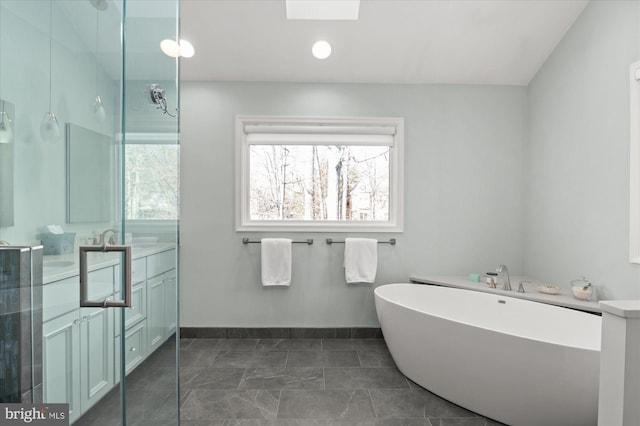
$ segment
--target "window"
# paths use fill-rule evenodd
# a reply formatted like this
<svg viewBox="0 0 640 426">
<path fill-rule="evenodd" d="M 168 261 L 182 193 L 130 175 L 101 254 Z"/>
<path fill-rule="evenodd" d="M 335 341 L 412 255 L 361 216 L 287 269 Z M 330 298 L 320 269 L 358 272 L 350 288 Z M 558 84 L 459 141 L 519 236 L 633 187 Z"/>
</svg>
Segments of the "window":
<svg viewBox="0 0 640 426">
<path fill-rule="evenodd" d="M 127 134 L 125 149 L 125 198 L 125 219 L 130 220 L 157 221 L 178 219 L 179 178 L 178 173 L 179 145 L 176 144 L 176 134 Z"/>
<path fill-rule="evenodd" d="M 294 118 L 238 116 L 236 121 L 237 147 L 237 231 L 311 231 L 402 232 L 402 188 L 403 118 Z"/>
</svg>

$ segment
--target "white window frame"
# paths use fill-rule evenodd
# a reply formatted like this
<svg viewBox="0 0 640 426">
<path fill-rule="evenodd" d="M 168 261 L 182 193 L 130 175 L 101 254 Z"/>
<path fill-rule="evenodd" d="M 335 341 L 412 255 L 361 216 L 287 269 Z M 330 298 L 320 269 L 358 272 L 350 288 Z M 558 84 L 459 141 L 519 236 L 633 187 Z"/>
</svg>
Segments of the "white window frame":
<svg viewBox="0 0 640 426">
<path fill-rule="evenodd" d="M 256 231 L 293 232 L 403 232 L 404 214 L 404 118 L 379 118 L 291 117 L 257 116 L 239 115 L 236 118 L 236 231 L 245 232 Z M 332 144 L 338 134 L 343 142 L 347 138 L 355 145 L 390 145 L 389 172 L 389 221 L 347 221 L 325 220 L 308 221 L 252 220 L 250 216 L 249 187 L 250 183 L 249 174 L 250 144 L 269 144 L 269 134 L 277 134 L 277 145 L 282 145 L 287 134 L 295 134 L 295 144 L 300 145 L 300 137 L 309 145 Z"/>
<path fill-rule="evenodd" d="M 630 64 L 630 173 L 630 262 L 640 264 L 640 61 Z"/>
</svg>

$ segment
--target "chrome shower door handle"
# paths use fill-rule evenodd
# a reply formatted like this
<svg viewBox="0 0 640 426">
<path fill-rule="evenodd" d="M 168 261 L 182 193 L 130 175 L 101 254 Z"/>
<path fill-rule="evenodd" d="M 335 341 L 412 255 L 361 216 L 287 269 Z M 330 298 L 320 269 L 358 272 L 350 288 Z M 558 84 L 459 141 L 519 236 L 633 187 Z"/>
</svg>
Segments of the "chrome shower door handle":
<svg viewBox="0 0 640 426">
<path fill-rule="evenodd" d="M 99 246 L 79 246 L 80 285 L 80 307 L 131 307 L 132 291 L 132 247 L 129 245 L 106 245 Z M 124 300 L 114 300 L 106 299 L 102 301 L 94 301 L 88 300 L 88 275 L 87 252 L 123 252 L 125 256 L 124 261 L 124 267 L 125 295 Z"/>
</svg>

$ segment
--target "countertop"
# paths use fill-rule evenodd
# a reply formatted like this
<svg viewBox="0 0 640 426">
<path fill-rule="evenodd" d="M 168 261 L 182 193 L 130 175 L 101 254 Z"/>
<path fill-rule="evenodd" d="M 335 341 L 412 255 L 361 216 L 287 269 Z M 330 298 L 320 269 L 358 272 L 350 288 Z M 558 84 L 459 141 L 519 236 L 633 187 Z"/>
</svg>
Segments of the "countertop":
<svg viewBox="0 0 640 426">
<path fill-rule="evenodd" d="M 432 284 L 484 292 L 496 294 L 570 308 L 595 313 L 601 313 L 602 310 L 598 301 L 576 299 L 573 295 L 568 285 L 565 287 L 560 286 L 560 294 L 555 295 L 543 294 L 538 291 L 538 286 L 546 283 L 529 277 L 515 276 L 510 277 L 512 291 L 507 291 L 503 290 L 499 287 L 495 288 L 490 288 L 484 281 L 478 282 L 469 281 L 468 277 L 456 276 L 410 276 L 411 282 L 427 284 Z M 525 293 L 518 293 L 517 291 L 520 281 L 530 281 L 530 284 L 524 283 Z"/>
<path fill-rule="evenodd" d="M 80 275 L 79 274 L 79 254 L 76 252 L 72 254 L 62 255 L 51 255 L 43 256 L 43 284 L 46 284 Z M 87 253 L 88 272 L 119 264 L 120 260 L 121 254 L 116 252 L 108 253 Z M 155 243 L 147 245 L 133 245 L 133 250 L 132 257 L 135 259 L 177 248 L 175 243 Z"/>
<path fill-rule="evenodd" d="M 611 300 L 601 302 L 601 307 L 602 311 L 624 318 L 636 319 L 640 318 L 640 300 Z"/>
</svg>

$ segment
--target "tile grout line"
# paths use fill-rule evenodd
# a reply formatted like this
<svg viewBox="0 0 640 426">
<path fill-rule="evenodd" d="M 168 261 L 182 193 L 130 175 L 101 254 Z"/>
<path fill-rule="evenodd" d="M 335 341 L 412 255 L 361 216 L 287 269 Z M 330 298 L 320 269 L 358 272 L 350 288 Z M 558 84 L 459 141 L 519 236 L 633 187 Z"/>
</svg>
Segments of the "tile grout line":
<svg viewBox="0 0 640 426">
<path fill-rule="evenodd" d="M 356 355 L 358 359 L 359 367 L 362 368 L 363 368 L 363 364 L 360 356 L 360 353 L 357 349 L 356 351 L 355 350 L 356 354 Z"/>
<path fill-rule="evenodd" d="M 245 377 L 247 373 L 248 368 L 244 368 L 243 371 L 243 373 L 240 379 L 236 388 L 237 392 L 238 391 L 240 390 L 240 386 L 243 382 L 243 380 Z"/>
<path fill-rule="evenodd" d="M 276 409 L 276 411 L 274 421 L 278 419 L 279 413 L 280 401 L 281 403 L 282 398 L 282 394 L 284 390 L 285 389 L 281 389 L 279 392 L 278 403 Z"/>
<path fill-rule="evenodd" d="M 326 376 L 325 367 L 322 368 L 323 380 L 323 390 L 327 391 L 326 386 Z"/>
<path fill-rule="evenodd" d="M 377 419 L 379 418 L 375 406 L 373 402 L 373 399 L 371 395 L 371 389 L 367 389 L 367 394 L 370 400 L 372 408 L 373 408 L 375 419 Z"/>
</svg>

